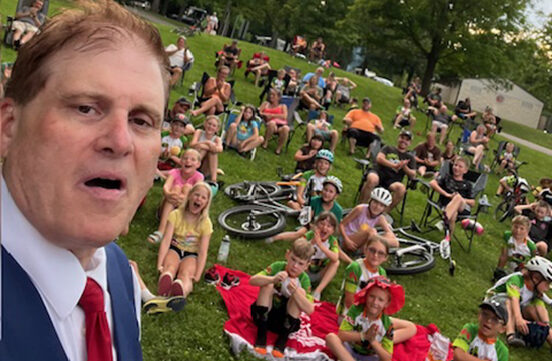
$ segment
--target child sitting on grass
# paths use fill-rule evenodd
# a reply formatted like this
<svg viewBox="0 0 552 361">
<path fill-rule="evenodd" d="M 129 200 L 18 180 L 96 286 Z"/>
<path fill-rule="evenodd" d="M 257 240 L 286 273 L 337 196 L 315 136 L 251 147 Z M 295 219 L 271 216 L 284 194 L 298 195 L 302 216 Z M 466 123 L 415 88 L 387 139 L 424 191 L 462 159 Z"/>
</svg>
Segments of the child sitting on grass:
<svg viewBox="0 0 552 361">
<path fill-rule="evenodd" d="M 512 142 L 507 142 L 504 150 L 499 156 L 499 166 L 500 172 L 502 172 L 506 169 L 513 170 L 515 170 L 515 162 L 516 160 L 514 154 L 515 146 Z"/>
<path fill-rule="evenodd" d="M 334 156 L 332 152 L 326 149 L 322 149 L 317 152 L 314 169 L 303 173 L 301 179 L 301 183 L 296 190 L 296 201 L 289 201 L 288 206 L 296 210 L 301 210 L 307 203 L 311 196 L 319 195 L 322 190 L 324 181 L 331 168 L 331 166 L 334 160 Z"/>
<path fill-rule="evenodd" d="M 160 155 L 157 168 L 161 171 L 169 170 L 179 166 L 180 164 L 180 157 L 182 150 L 184 147 L 183 137 L 186 124 L 184 115 L 184 119 L 178 118 L 173 119 L 170 124 L 170 133 L 162 137 L 161 141 L 162 147 L 161 155 Z"/>
<path fill-rule="evenodd" d="M 250 279 L 250 285 L 260 287 L 258 298 L 251 306 L 251 316 L 258 329 L 255 344 L 255 352 L 265 356 L 267 352 L 267 330 L 275 332 L 278 336 L 271 354 L 277 358 L 283 358 L 288 337 L 293 332 L 300 329 L 300 315 L 302 311 L 310 315 L 314 310 L 314 306 L 311 301 L 310 290 L 311 286 L 309 278 L 305 272 L 315 251 L 311 243 L 301 237 L 293 243 L 291 249 L 286 252 L 286 260 L 273 263 Z"/>
<path fill-rule="evenodd" d="M 509 354 L 508 348 L 504 344 L 497 336 L 504 332 L 509 319 L 507 309 L 504 303 L 504 299 L 499 296 L 495 296 L 483 301 L 479 306 L 479 310 L 478 323 L 468 323 L 464 325 L 460 333 L 454 341 L 452 345 L 454 350 L 454 361 L 507 361 Z"/>
<path fill-rule="evenodd" d="M 416 328 L 413 323 L 388 316 L 397 312 L 404 306 L 405 296 L 403 287 L 390 281 L 382 276 L 371 278 L 365 287 L 355 295 L 353 305 L 340 325 L 338 334 L 330 333 L 325 337 L 327 346 L 337 358 L 342 361 L 366 360 L 375 361 L 379 360 L 386 361 L 391 361 L 393 352 L 393 344 L 406 341 L 416 333 Z"/>
<path fill-rule="evenodd" d="M 552 244 L 552 220 L 550 217 L 551 206 L 545 201 L 541 200 L 540 201 L 527 205 L 519 205 L 514 208 L 517 213 L 523 213 L 526 211 L 531 214 L 532 212 L 531 227 L 529 233 L 529 237 L 535 242 L 539 255 L 545 257 L 550 249 Z"/>
<path fill-rule="evenodd" d="M 264 138 L 259 135 L 260 126 L 255 119 L 255 107 L 251 105 L 241 106 L 241 112 L 233 123 L 229 126 L 225 141 L 227 146 L 234 147 L 238 152 L 241 155 L 256 148 L 264 142 Z"/>
<path fill-rule="evenodd" d="M 312 198 L 309 206 L 311 207 L 311 213 L 314 218 L 324 212 L 331 212 L 335 217 L 337 222 L 336 225 L 336 229 L 342 218 L 343 210 L 337 201 L 338 196 L 343 190 L 341 181 L 336 176 L 328 176 L 324 181 L 322 191 L 320 196 L 316 196 Z M 279 240 L 294 240 L 305 235 L 309 229 L 309 225 L 305 226 L 298 229 L 298 230 L 290 232 L 284 232 L 272 237 L 266 238 L 266 243 L 272 243 Z"/>
<path fill-rule="evenodd" d="M 380 227 L 383 231 L 383 236 L 388 243 L 390 247 L 398 247 L 399 243 L 386 219 L 383 215 L 384 210 L 392 203 L 392 197 L 389 191 L 381 187 L 377 187 L 371 193 L 371 197 L 368 204 L 358 204 L 343 220 L 339 226 L 341 237 L 341 247 L 345 252 L 340 253 L 340 259 L 348 263 L 353 261 L 346 253 L 354 254 L 361 250 L 370 237 L 377 234 L 376 227 Z"/>
<path fill-rule="evenodd" d="M 521 215 L 513 217 L 511 231 L 504 231 L 504 241 L 505 243 L 502 248 L 497 267 L 494 273 L 494 277 L 493 281 L 495 281 L 510 273 L 519 271 L 524 264 L 529 260 L 536 255 L 536 245 L 529 237 L 530 222 L 528 218 Z"/>
<path fill-rule="evenodd" d="M 211 198 L 211 187 L 204 182 L 199 182 L 192 187 L 186 200 L 180 207 L 169 214 L 167 228 L 159 250 L 157 265 L 158 270 L 161 274 L 158 284 L 158 295 L 163 296 L 182 296 L 186 298 L 193 289 L 193 284 L 200 280 L 205 266 L 210 239 L 213 229 L 209 216 L 209 209 Z"/>
<path fill-rule="evenodd" d="M 297 162 L 294 173 L 298 173 L 310 170 L 314 168 L 314 165 L 318 151 L 323 148 L 324 142 L 324 138 L 320 135 L 314 135 L 307 144 L 304 144 L 295 154 L 293 159 Z"/>
<path fill-rule="evenodd" d="M 549 317 L 544 303 L 542 299 L 544 292 L 548 291 L 552 280 L 552 262 L 540 256 L 536 256 L 524 265 L 523 269 L 506 277 L 501 278 L 492 288 L 487 291 L 487 296 L 499 295 L 504 298 L 507 298 L 506 305 L 508 312 L 508 321 L 506 327 L 507 342 L 509 346 L 521 347 L 525 346 L 525 342 L 520 335 L 526 335 L 529 331 L 527 323 L 533 321 L 549 324 Z M 549 334 L 547 341 L 552 345 L 552 334 Z"/>
<path fill-rule="evenodd" d="M 193 185 L 204 179 L 203 175 L 197 170 L 200 165 L 200 155 L 195 149 L 188 149 L 183 153 L 180 162 L 182 167 L 173 169 L 167 172 L 167 178 L 163 186 L 163 199 L 160 206 L 160 220 L 158 230 L 148 236 L 149 243 L 159 243 L 163 237 L 166 227 L 169 213 L 182 204 L 186 199 L 189 191 Z"/>
<path fill-rule="evenodd" d="M 313 298 L 317 301 L 321 300 L 321 295 L 323 291 L 336 275 L 339 264 L 339 252 L 338 241 L 334 234 L 337 228 L 338 223 L 335 215 L 329 212 L 323 212 L 315 219 L 313 230 L 309 231 L 305 234 L 305 238 L 314 246 L 315 252 L 310 261 L 310 264 L 307 271 L 311 284 L 316 285 L 315 289 L 312 293 Z"/>
<path fill-rule="evenodd" d="M 364 257 L 356 260 L 350 263 L 345 270 L 345 278 L 342 285 L 342 296 L 338 302 L 337 309 L 338 314 L 344 317 L 354 302 L 354 297 L 356 293 L 363 289 L 371 278 L 378 276 L 387 276 L 385 269 L 381 266 L 387 259 L 389 251 L 389 247 L 387 241 L 382 237 L 377 234 L 373 234 L 368 240 L 363 247 L 364 253 Z"/>
<path fill-rule="evenodd" d="M 199 152 L 201 161 L 202 162 L 201 169 L 202 173 L 209 176 L 211 181 L 216 182 L 218 166 L 218 154 L 223 151 L 222 142 L 221 138 L 217 134 L 220 124 L 219 118 L 214 115 L 210 115 L 205 118 L 203 129 L 199 129 L 195 131 L 193 138 L 189 145 L 191 147 L 195 149 Z"/>
</svg>

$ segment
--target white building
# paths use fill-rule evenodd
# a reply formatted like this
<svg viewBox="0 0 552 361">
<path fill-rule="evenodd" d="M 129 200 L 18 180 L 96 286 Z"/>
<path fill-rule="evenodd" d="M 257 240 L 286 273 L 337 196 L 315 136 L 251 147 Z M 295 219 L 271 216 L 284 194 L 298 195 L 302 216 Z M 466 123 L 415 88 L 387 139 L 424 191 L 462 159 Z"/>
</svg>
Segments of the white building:
<svg viewBox="0 0 552 361">
<path fill-rule="evenodd" d="M 489 80 L 483 79 L 464 79 L 451 86 L 435 84 L 442 88 L 442 98 L 446 103 L 456 105 L 458 101 L 470 97 L 472 109 L 482 113 L 487 105 L 492 107 L 495 114 L 502 118 L 534 128 L 542 128 L 545 124 L 539 124 L 544 103 L 517 85 L 510 83 L 512 89 L 499 88 Z"/>
</svg>

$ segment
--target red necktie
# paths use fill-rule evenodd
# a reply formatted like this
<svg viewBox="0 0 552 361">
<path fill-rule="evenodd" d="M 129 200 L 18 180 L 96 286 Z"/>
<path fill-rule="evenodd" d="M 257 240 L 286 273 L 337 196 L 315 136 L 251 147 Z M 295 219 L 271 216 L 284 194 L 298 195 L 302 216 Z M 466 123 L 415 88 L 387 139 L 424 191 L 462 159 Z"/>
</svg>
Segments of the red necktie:
<svg viewBox="0 0 552 361">
<path fill-rule="evenodd" d="M 110 331 L 104 307 L 104 300 L 103 291 L 100 285 L 95 281 L 88 277 L 84 291 L 78 303 L 85 313 L 86 335 L 87 361 L 112 361 L 112 347 Z"/>
</svg>

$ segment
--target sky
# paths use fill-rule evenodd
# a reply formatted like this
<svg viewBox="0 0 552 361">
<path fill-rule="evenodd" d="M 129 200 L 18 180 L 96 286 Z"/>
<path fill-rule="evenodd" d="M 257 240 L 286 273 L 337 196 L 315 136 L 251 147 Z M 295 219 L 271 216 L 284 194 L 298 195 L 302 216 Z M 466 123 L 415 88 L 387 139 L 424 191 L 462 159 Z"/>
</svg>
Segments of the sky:
<svg viewBox="0 0 552 361">
<path fill-rule="evenodd" d="M 535 0 L 532 8 L 528 9 L 528 21 L 538 27 L 542 26 L 544 24 L 545 18 L 538 16 L 537 13 L 540 9 L 545 15 L 550 15 L 552 12 L 552 0 Z"/>
</svg>

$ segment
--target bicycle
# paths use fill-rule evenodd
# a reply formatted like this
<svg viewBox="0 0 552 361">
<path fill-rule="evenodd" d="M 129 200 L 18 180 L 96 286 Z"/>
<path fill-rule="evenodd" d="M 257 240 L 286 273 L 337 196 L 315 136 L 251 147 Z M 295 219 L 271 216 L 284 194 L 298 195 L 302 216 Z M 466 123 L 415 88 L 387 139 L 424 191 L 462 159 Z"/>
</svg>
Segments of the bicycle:
<svg viewBox="0 0 552 361">
<path fill-rule="evenodd" d="M 410 225 L 396 228 L 392 228 L 400 244 L 400 248 L 390 250 L 388 261 L 383 265 L 388 274 L 397 275 L 410 275 L 425 272 L 431 270 L 435 265 L 435 260 L 434 253 L 440 248 L 439 244 L 409 233 L 406 230 L 411 230 L 418 233 L 421 233 L 420 227 L 412 220 Z"/>
<path fill-rule="evenodd" d="M 517 172 L 512 172 L 515 179 L 513 190 L 509 191 L 504 194 L 503 199 L 497 206 L 495 210 L 494 217 L 496 221 L 502 222 L 508 218 L 514 216 L 514 208 L 518 205 L 527 203 L 527 195 L 530 191 L 530 187 L 526 180 L 523 178 L 518 177 Z"/>
<path fill-rule="evenodd" d="M 305 207 L 301 212 L 280 202 L 292 199 L 296 189 L 300 183 L 297 179 L 302 175 L 283 176 L 279 173 L 283 181 L 277 182 L 251 182 L 247 181 L 227 186 L 224 191 L 232 199 L 246 204 L 230 208 L 221 213 L 218 218 L 219 224 L 229 233 L 248 239 L 257 239 L 269 237 L 284 230 L 286 223 L 286 217 L 297 217 L 302 227 L 310 222 L 310 207 Z"/>
</svg>

